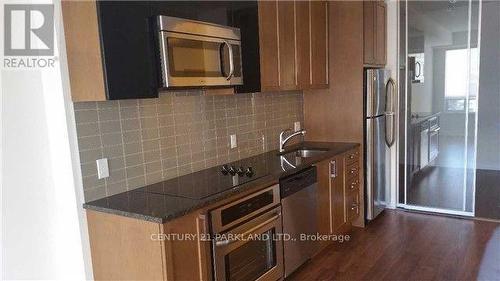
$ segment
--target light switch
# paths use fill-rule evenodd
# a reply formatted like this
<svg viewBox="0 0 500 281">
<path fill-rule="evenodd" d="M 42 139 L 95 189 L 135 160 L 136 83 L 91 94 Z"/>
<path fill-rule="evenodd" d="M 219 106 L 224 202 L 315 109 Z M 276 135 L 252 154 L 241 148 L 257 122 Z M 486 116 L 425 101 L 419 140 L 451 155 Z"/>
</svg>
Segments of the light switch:
<svg viewBox="0 0 500 281">
<path fill-rule="evenodd" d="M 101 179 L 109 177 L 109 173 L 108 160 L 107 158 L 104 158 L 96 160 L 97 168 L 98 178 Z"/>
<path fill-rule="evenodd" d="M 296 132 L 301 130 L 301 123 L 298 121 L 294 123 L 294 131 Z"/>
<path fill-rule="evenodd" d="M 235 133 L 234 135 L 230 135 L 230 145 L 231 149 L 234 148 L 238 147 L 237 146 L 237 139 Z"/>
</svg>

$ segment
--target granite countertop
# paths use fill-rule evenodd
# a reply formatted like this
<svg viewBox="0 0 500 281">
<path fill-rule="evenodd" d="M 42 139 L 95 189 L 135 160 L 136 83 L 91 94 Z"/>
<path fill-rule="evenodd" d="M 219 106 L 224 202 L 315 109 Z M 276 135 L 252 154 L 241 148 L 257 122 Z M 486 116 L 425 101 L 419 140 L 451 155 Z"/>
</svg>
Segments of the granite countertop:
<svg viewBox="0 0 500 281">
<path fill-rule="evenodd" d="M 136 189 L 86 203 L 82 206 L 86 209 L 130 217 L 153 222 L 162 223 L 187 214 L 192 211 L 214 204 L 222 200 L 240 193 L 269 186 L 278 182 L 280 178 L 290 175 L 313 164 L 345 152 L 359 146 L 357 143 L 314 142 L 304 142 L 287 147 L 285 153 L 299 148 L 308 149 L 316 149 L 327 150 L 323 153 L 309 158 L 302 158 L 300 163 L 287 157 L 288 163 L 283 161 L 277 150 L 275 150 L 230 163 L 238 166 L 242 163 L 256 165 L 263 171 L 255 180 L 247 182 L 225 191 L 205 197 L 199 198 L 184 196 L 173 196 L 161 191 L 183 190 L 188 193 L 204 192 L 208 189 L 217 188 L 218 181 L 225 179 L 220 176 L 220 167 L 218 166 Z"/>
<path fill-rule="evenodd" d="M 411 124 L 413 125 L 417 125 L 429 119 L 440 115 L 442 113 L 440 112 L 433 113 L 427 112 L 429 113 L 416 113 L 417 117 L 412 117 L 411 120 Z"/>
</svg>

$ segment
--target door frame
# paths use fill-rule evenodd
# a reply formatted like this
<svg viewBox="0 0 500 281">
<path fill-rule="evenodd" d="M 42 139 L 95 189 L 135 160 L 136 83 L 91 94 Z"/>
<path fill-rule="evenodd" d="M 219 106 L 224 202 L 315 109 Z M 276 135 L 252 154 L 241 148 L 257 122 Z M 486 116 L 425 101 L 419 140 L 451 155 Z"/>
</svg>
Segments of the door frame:
<svg viewBox="0 0 500 281">
<path fill-rule="evenodd" d="M 405 149 L 408 150 L 408 135 L 407 118 L 402 119 L 401 121 L 399 112 L 400 98 L 405 98 L 405 108 L 408 108 L 407 92 L 408 86 L 408 79 L 405 79 L 405 83 L 404 92 L 397 95 L 397 99 L 396 103 L 398 107 L 396 112 L 398 112 L 396 119 L 395 133 L 397 136 L 395 144 L 397 152 L 396 155 L 396 185 L 393 190 L 396 194 L 396 207 L 402 209 L 434 213 L 467 217 L 475 217 L 475 205 L 476 183 L 475 172 L 473 176 L 472 205 L 472 211 L 445 209 L 441 208 L 429 207 L 408 204 L 407 197 L 408 170 L 406 168 L 408 164 L 408 156 L 406 152 L 404 154 L 404 181 L 404 203 L 399 203 L 400 199 L 399 189 L 400 169 L 400 158 L 399 153 L 400 145 L 399 122 L 404 122 L 404 139 Z M 400 83 L 400 66 L 401 50 L 400 45 L 401 17 L 401 1 L 397 1 L 397 35 L 398 41 L 397 46 L 397 72 L 396 74 L 398 83 Z M 480 37 L 482 1 L 479 1 L 478 28 L 478 48 L 480 48 Z M 405 77 L 408 77 L 408 56 L 405 54 Z M 470 30 L 471 22 L 471 0 L 469 0 L 469 20 L 468 24 Z M 476 124 L 475 137 L 475 143 L 474 150 L 477 150 L 477 117 L 475 121 Z M 467 179 L 467 161 L 466 159 L 464 170 L 465 168 L 464 183 Z M 408 35 L 408 18 L 406 15 L 405 34 Z M 405 2 L 405 13 L 408 14 L 408 9 L 407 0 L 401 0 Z M 405 49 L 408 50 L 408 36 L 405 37 Z M 470 43 L 470 31 L 469 31 L 468 48 Z M 464 201 L 464 207 L 466 199 L 464 195 L 463 201 Z M 465 196 L 466 186 L 464 186 L 464 194 Z"/>
</svg>

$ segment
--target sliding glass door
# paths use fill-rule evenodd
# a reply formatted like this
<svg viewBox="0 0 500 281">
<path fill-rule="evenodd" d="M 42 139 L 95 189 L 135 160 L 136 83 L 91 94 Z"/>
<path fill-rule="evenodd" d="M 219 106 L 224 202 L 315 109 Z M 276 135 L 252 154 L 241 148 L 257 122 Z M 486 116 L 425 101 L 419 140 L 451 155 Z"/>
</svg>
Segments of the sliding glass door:
<svg viewBox="0 0 500 281">
<path fill-rule="evenodd" d="M 399 178 L 400 187 L 398 198 L 400 205 L 410 209 L 467 215 L 472 215 L 474 208 L 475 165 L 479 67 L 479 39 L 480 1 L 459 1 L 400 1 L 400 52 L 399 61 L 400 67 L 399 78 L 400 86 L 399 117 L 400 122 L 399 133 Z"/>
</svg>

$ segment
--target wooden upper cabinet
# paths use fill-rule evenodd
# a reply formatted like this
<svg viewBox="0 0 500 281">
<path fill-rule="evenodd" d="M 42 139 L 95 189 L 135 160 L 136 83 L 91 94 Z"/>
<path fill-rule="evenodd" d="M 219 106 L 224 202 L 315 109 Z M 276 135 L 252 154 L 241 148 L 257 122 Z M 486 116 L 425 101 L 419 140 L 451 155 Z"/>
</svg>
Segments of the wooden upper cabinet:
<svg viewBox="0 0 500 281">
<path fill-rule="evenodd" d="M 263 91 L 276 90 L 296 90 L 328 87 L 328 13 L 326 1 L 259 1 L 259 22 L 261 77 L 261 87 Z"/>
<path fill-rule="evenodd" d="M 363 30 L 364 50 L 364 64 L 375 64 L 375 34 L 374 15 L 375 17 L 374 8 L 374 1 L 363 1 L 363 15 L 364 19 L 363 26 L 364 32 Z"/>
<path fill-rule="evenodd" d="M 278 1 L 278 43 L 279 65 L 279 88 L 282 90 L 294 90 L 298 88 L 296 70 L 296 58 L 295 25 L 295 6 L 293 1 Z"/>
<path fill-rule="evenodd" d="M 261 89 L 264 91 L 275 90 L 279 90 L 279 68 L 278 35 L 277 15 L 278 17 L 278 7 L 276 1 L 258 1 L 259 31 L 260 57 L 260 65 Z"/>
<path fill-rule="evenodd" d="M 96 1 L 62 1 L 62 9 L 64 24 L 65 37 L 70 84 L 72 99 L 74 102 L 85 101 L 103 101 L 107 99 L 106 95 L 101 52 L 96 7 Z"/>
<path fill-rule="evenodd" d="M 98 101 L 124 99 L 153 98 L 158 97 L 158 73 L 153 30 L 150 20 L 152 14 L 150 3 L 146 1 L 122 1 L 124 2 L 91 0 L 85 1 L 67 1 L 62 1 L 62 8 L 70 83 L 72 99 L 74 102 L 85 101 Z"/>
<path fill-rule="evenodd" d="M 310 28 L 311 32 L 310 37 L 310 42 L 311 50 L 310 59 L 311 79 L 310 88 L 328 88 L 328 6 L 326 1 L 310 1 Z"/>
<path fill-rule="evenodd" d="M 297 80 L 299 88 L 307 88 L 311 83 L 311 58 L 310 54 L 311 50 L 310 31 L 310 6 L 308 1 L 295 1 L 296 33 L 296 39 L 297 59 L 296 63 L 297 71 Z"/>
<path fill-rule="evenodd" d="M 363 5 L 364 25 L 364 65 L 382 66 L 386 64 L 386 5 L 384 1 L 364 1 Z"/>
<path fill-rule="evenodd" d="M 375 63 L 378 65 L 386 65 L 386 4 L 383 2 L 376 2 L 375 9 L 375 27 L 376 25 L 375 32 Z"/>
</svg>

